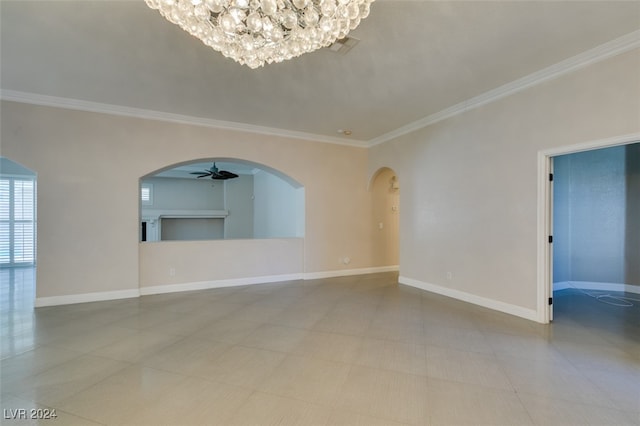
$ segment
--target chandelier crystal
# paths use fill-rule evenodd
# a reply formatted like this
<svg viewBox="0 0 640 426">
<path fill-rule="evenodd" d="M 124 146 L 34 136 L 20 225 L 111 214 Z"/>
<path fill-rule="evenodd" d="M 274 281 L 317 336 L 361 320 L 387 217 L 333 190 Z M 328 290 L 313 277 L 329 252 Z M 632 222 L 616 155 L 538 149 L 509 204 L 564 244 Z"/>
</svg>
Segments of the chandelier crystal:
<svg viewBox="0 0 640 426">
<path fill-rule="evenodd" d="M 251 68 L 256 68 L 268 63 L 280 62 L 330 45 L 337 40 L 343 38 L 359 25 L 360 21 L 368 16 L 372 0 L 145 0 L 149 7 L 157 10 L 169 21 L 177 25 L 215 50 L 232 59 Z"/>
</svg>

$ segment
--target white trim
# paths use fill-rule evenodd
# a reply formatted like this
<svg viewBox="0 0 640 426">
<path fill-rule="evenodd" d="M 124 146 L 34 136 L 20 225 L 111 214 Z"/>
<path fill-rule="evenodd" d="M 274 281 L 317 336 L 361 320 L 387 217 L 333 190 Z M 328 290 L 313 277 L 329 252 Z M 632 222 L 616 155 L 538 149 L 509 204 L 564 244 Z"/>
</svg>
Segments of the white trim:
<svg viewBox="0 0 640 426">
<path fill-rule="evenodd" d="M 399 265 L 392 265 L 390 266 L 376 267 L 340 270 L 316 272 L 303 273 L 305 280 L 316 279 L 330 278 L 346 276 L 360 275 L 376 273 L 389 272 L 394 272 L 399 270 Z"/>
<path fill-rule="evenodd" d="M 380 144 L 500 99 L 614 56 L 640 47 L 640 29 L 574 56 L 548 67 L 464 101 L 367 141 L 343 138 L 234 122 L 211 119 L 109 104 L 10 90 L 0 90 L 0 99 L 24 103 L 138 118 L 224 129 L 235 130 L 259 134 L 299 139 L 310 141 L 367 148 Z"/>
<path fill-rule="evenodd" d="M 185 283 L 143 287 L 140 288 L 140 295 L 148 295 L 170 293 L 187 291 L 202 290 L 229 287 L 263 284 L 277 282 L 299 280 L 303 279 L 303 274 L 291 274 L 253 277 L 218 280 Z"/>
<path fill-rule="evenodd" d="M 34 93 L 2 89 L 0 93 L 0 99 L 4 100 L 37 105 L 63 108 L 72 110 L 94 112 L 120 116 L 154 120 L 167 122 L 200 126 L 212 128 L 242 131 L 257 134 L 276 136 L 318 142 L 367 148 L 367 141 L 335 137 L 283 129 L 198 117 L 117 105 L 53 96 L 43 95 Z"/>
<path fill-rule="evenodd" d="M 122 299 L 135 298 L 140 296 L 138 289 L 128 289 L 130 290 L 125 290 L 102 292 L 98 292 L 57 296 L 35 298 L 34 307 L 41 307 L 62 305 L 92 302 L 113 300 Z"/>
<path fill-rule="evenodd" d="M 288 281 L 339 277 L 344 276 L 361 275 L 374 273 L 398 271 L 398 265 L 390 266 L 366 268 L 309 273 L 299 273 L 279 275 L 240 278 L 219 280 L 205 281 L 175 284 L 144 287 L 140 287 L 140 294 L 144 295 L 157 294 L 210 289 L 228 287 L 251 285 Z"/>
<path fill-rule="evenodd" d="M 459 300 L 477 305 L 494 310 L 520 317 L 526 319 L 539 322 L 537 312 L 534 310 L 511 304 L 491 299 L 486 298 L 462 291 L 424 282 L 403 276 L 399 276 L 399 283 Z"/>
<path fill-rule="evenodd" d="M 607 138 L 590 141 L 559 147 L 542 150 L 541 154 L 550 157 L 561 155 L 570 154 L 602 148 L 624 145 L 640 141 L 640 132 L 625 134 Z"/>
<path fill-rule="evenodd" d="M 311 273 L 300 273 L 264 276 L 217 280 L 184 283 L 142 287 L 135 289 L 105 292 L 98 292 L 81 294 L 36 298 L 34 307 L 42 307 L 111 300 L 134 298 L 139 296 L 219 288 L 262 284 L 288 281 L 335 277 L 397 271 L 398 265 L 390 266 L 365 268 Z"/>
<path fill-rule="evenodd" d="M 553 291 L 558 291 L 572 288 L 580 290 L 602 291 L 615 292 L 625 292 L 637 294 L 640 294 L 640 286 L 621 283 L 588 282 L 586 281 L 565 281 L 553 283 Z"/>
<path fill-rule="evenodd" d="M 369 140 L 369 146 L 374 146 L 391 140 L 468 111 L 506 97 L 529 88 L 614 56 L 640 47 L 640 29 L 630 33 L 548 67 L 464 101 L 445 109 L 403 126 L 385 134 Z"/>
<path fill-rule="evenodd" d="M 141 214 L 143 218 L 157 220 L 163 218 L 224 218 L 229 215 L 228 210 L 197 210 L 175 209 L 152 209 L 142 208 Z"/>
<path fill-rule="evenodd" d="M 548 240 L 548 236 L 552 233 L 551 224 L 551 201 L 549 176 L 551 164 L 550 157 L 539 151 L 537 164 L 538 172 L 537 203 L 538 208 L 537 217 L 537 279 L 538 283 L 537 288 L 537 321 L 543 323 L 549 323 L 552 318 L 552 308 L 548 303 L 548 298 L 551 297 L 552 273 L 550 265 L 551 254 Z"/>
</svg>

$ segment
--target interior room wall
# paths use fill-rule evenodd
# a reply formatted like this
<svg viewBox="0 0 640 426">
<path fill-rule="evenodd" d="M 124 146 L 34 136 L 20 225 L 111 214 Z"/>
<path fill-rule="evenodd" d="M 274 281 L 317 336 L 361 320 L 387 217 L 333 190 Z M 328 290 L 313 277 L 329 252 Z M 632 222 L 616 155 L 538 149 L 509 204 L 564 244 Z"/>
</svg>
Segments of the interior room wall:
<svg viewBox="0 0 640 426">
<path fill-rule="evenodd" d="M 625 284 L 640 286 L 640 140 L 636 143 L 632 144 L 626 146 L 626 211 L 625 272 Z"/>
<path fill-rule="evenodd" d="M 180 210 L 225 210 L 224 190 L 224 186 L 222 182 L 215 183 L 210 180 L 199 179 L 201 180 L 177 178 L 153 177 L 155 178 L 145 178 L 141 182 L 153 184 L 153 205 L 146 206 L 142 206 L 143 212 L 145 209 Z"/>
<path fill-rule="evenodd" d="M 229 130 L 2 101 L 0 123 L 3 155 L 26 166 L 38 173 L 38 243 L 37 298 L 105 292 L 124 296 L 134 295 L 141 285 L 177 284 L 209 280 L 246 278 L 268 274 L 308 273 L 338 273 L 342 270 L 376 267 L 367 248 L 371 245 L 370 195 L 366 183 L 368 154 L 364 148 Z M 229 241 L 139 244 L 139 178 L 172 164 L 210 158 L 245 159 L 281 171 L 302 184 L 306 195 L 305 238 L 292 246 L 304 255 L 271 259 L 273 265 L 264 265 L 245 256 L 265 247 L 254 240 L 235 240 L 235 245 L 218 245 Z M 179 258 L 183 264 L 183 270 L 171 275 L 171 262 Z M 338 262 L 339 256 L 349 256 L 352 260 L 348 266 Z M 196 263 L 206 257 L 206 264 Z"/>
<path fill-rule="evenodd" d="M 224 181 L 224 209 L 228 210 L 228 215 L 225 219 L 224 224 L 224 235 L 226 239 L 250 238 L 254 238 L 253 220 L 254 222 L 253 189 L 253 175 L 240 175 L 236 178 Z"/>
<path fill-rule="evenodd" d="M 537 314 L 537 244 L 539 233 L 537 218 L 538 200 L 538 152 L 640 132 L 640 73 L 640 55 L 637 49 L 607 59 L 449 118 L 375 146 L 370 151 L 370 175 L 384 165 L 396 170 L 402 186 L 402 206 L 400 222 L 401 281 L 479 303 L 490 303 L 498 308 L 534 319 L 540 318 Z"/>
<path fill-rule="evenodd" d="M 554 283 L 567 282 L 571 281 L 571 228 L 570 224 L 571 210 L 571 205 L 569 196 L 570 190 L 570 180 L 571 174 L 566 172 L 570 167 L 570 156 L 566 155 L 562 155 L 553 158 L 554 177 L 553 180 L 553 218 L 552 230 L 554 240 L 553 249 L 553 266 L 552 277 Z"/>
<path fill-rule="evenodd" d="M 573 281 L 623 284 L 625 280 L 625 245 L 627 196 L 625 146 L 618 146 L 593 150 L 554 157 L 554 282 Z M 555 185 L 556 176 L 561 185 Z"/>
<path fill-rule="evenodd" d="M 293 239 L 262 239 L 258 240 L 236 239 L 230 240 L 169 242 L 145 244 L 140 245 L 140 290 L 142 294 L 162 293 L 168 291 L 192 290 L 209 287 L 212 280 L 216 280 L 216 286 L 238 285 L 263 282 L 266 278 L 274 281 L 299 279 L 304 270 L 304 240 L 299 238 Z"/>
<path fill-rule="evenodd" d="M 302 237 L 302 234 L 298 234 L 299 228 L 298 223 L 303 220 L 304 211 L 300 212 L 298 208 L 299 202 L 298 197 L 304 195 L 289 183 L 270 173 L 263 171 L 258 171 L 254 176 L 254 232 L 255 238 L 281 238 Z"/>
</svg>

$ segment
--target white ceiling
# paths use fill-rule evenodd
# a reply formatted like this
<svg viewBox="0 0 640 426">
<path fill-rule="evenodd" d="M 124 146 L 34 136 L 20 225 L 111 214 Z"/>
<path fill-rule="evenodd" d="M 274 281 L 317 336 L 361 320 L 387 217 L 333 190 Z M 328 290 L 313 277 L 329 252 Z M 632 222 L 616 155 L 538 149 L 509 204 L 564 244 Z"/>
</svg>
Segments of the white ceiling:
<svg viewBox="0 0 640 426">
<path fill-rule="evenodd" d="M 370 141 L 416 121 L 640 29 L 640 1 L 416 1 L 378 0 L 372 4 L 371 14 L 351 35 L 361 42 L 344 56 L 326 49 L 256 70 L 241 66 L 209 48 L 147 7 L 143 0 L 115 1 L 0 1 L 1 81 L 2 93 L 13 92 L 51 96 L 267 128 L 299 132 L 356 143 Z M 338 129 L 353 130 L 349 138 L 337 134 Z"/>
</svg>

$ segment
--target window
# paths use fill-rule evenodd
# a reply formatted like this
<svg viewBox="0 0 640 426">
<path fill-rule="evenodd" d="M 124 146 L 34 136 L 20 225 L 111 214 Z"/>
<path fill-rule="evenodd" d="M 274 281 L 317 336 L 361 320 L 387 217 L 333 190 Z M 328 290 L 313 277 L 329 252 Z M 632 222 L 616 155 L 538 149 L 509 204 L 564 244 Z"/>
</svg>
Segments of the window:
<svg viewBox="0 0 640 426">
<path fill-rule="evenodd" d="M 153 205 L 153 185 L 148 183 L 142 183 L 141 186 L 140 192 L 142 205 Z"/>
<path fill-rule="evenodd" d="M 35 260 L 35 185 L 34 180 L 17 178 L 0 178 L 0 264 L 7 265 L 14 265 L 33 264 Z"/>
</svg>

